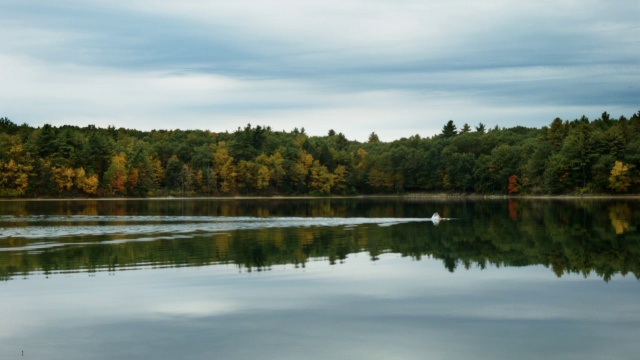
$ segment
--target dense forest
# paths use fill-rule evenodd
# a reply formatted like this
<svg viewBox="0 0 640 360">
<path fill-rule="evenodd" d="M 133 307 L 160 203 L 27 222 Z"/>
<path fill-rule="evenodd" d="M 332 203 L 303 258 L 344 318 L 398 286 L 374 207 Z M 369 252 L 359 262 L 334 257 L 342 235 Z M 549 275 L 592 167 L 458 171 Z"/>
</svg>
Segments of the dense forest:
<svg viewBox="0 0 640 360">
<path fill-rule="evenodd" d="M 107 197 L 273 195 L 337 195 L 430 192 L 497 194 L 640 194 L 640 111 L 630 117 L 611 118 L 605 111 L 598 119 L 581 118 L 570 121 L 557 118 L 541 129 L 524 127 L 488 128 L 482 123 L 472 127 L 465 123 L 459 130 L 452 120 L 444 125 L 440 134 L 427 138 L 418 135 L 383 143 L 374 132 L 365 143 L 349 140 L 344 134 L 329 130 L 327 136 L 308 136 L 303 128 L 290 131 L 275 131 L 269 127 L 248 125 L 233 132 L 216 133 L 199 130 L 157 130 L 146 132 L 130 129 L 46 125 L 36 128 L 24 124 L 19 126 L 6 118 L 0 118 L 0 197 Z"/>
</svg>

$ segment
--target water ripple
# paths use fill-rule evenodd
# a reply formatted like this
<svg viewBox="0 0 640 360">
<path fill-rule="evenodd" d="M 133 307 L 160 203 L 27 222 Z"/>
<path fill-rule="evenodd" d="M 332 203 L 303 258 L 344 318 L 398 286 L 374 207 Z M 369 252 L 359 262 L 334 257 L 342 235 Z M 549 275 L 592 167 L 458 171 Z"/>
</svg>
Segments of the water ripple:
<svg viewBox="0 0 640 360">
<path fill-rule="evenodd" d="M 0 216 L 0 239 L 46 239 L 103 235 L 122 235 L 159 234 L 186 235 L 194 233 L 214 233 L 238 230 L 273 228 L 335 226 L 351 227 L 360 225 L 371 224 L 382 226 L 389 226 L 401 223 L 414 222 L 430 222 L 431 218 L 348 218 L 326 217 L 309 218 L 299 217 L 279 217 L 271 218 L 249 217 L 218 217 L 196 216 L 89 216 L 80 215 L 76 216 Z"/>
</svg>

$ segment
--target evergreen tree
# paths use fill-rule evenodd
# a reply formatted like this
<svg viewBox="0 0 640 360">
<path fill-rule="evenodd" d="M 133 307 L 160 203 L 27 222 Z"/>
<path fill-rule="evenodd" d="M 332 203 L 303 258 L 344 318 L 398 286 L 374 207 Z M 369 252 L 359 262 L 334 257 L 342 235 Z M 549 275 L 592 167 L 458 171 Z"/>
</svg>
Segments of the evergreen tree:
<svg viewBox="0 0 640 360">
<path fill-rule="evenodd" d="M 454 124 L 453 120 L 449 120 L 442 130 L 442 136 L 446 138 L 450 138 L 456 135 L 457 133 L 456 127 Z"/>
</svg>

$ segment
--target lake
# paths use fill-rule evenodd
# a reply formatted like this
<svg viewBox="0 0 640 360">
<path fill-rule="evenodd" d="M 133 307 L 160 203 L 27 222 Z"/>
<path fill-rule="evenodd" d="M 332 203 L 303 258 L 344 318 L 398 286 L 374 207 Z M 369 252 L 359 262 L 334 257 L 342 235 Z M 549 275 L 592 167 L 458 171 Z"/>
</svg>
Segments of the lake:
<svg viewBox="0 0 640 360">
<path fill-rule="evenodd" d="M 541 359 L 633 359 L 640 353 L 640 200 L 411 200 L 399 198 L 350 199 L 0 201 L 0 359 Z M 430 216 L 437 211 L 447 219 L 434 224 Z"/>
</svg>

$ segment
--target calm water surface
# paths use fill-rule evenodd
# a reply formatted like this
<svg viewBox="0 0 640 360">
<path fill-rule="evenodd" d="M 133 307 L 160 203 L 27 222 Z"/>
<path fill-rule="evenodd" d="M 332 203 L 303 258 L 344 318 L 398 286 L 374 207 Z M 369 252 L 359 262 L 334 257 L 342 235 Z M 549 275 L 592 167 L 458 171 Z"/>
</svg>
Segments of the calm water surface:
<svg viewBox="0 0 640 360">
<path fill-rule="evenodd" d="M 640 201 L 573 201 L 515 200 L 467 201 L 419 201 L 376 199 L 306 200 L 0 201 L 0 359 L 245 359 L 249 358 L 272 359 L 635 359 L 640 351 L 637 335 L 640 329 Z M 436 211 L 450 219 L 434 224 L 429 217 Z"/>
</svg>

